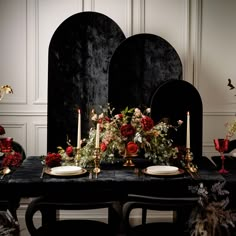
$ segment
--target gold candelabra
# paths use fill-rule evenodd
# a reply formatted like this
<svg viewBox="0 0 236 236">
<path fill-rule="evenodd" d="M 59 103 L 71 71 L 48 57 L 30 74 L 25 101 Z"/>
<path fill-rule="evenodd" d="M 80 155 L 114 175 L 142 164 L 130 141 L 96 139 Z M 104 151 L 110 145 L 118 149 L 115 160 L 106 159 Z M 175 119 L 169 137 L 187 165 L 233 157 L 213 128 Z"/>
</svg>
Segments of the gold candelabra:
<svg viewBox="0 0 236 236">
<path fill-rule="evenodd" d="M 93 171 L 96 175 L 97 178 L 98 172 L 99 174 L 101 170 L 100 167 L 100 150 L 99 148 L 95 148 L 94 153 L 94 162 L 95 166 L 93 170 Z"/>
<path fill-rule="evenodd" d="M 77 147 L 75 147 L 74 150 L 74 161 L 76 166 L 79 166 L 80 161 L 81 157 L 81 149 Z"/>
<path fill-rule="evenodd" d="M 187 171 L 191 174 L 191 173 L 196 174 L 197 174 L 197 170 L 198 170 L 197 168 L 192 162 L 193 159 L 192 154 L 190 150 L 190 148 L 186 148 L 185 163 L 185 167 Z"/>
</svg>

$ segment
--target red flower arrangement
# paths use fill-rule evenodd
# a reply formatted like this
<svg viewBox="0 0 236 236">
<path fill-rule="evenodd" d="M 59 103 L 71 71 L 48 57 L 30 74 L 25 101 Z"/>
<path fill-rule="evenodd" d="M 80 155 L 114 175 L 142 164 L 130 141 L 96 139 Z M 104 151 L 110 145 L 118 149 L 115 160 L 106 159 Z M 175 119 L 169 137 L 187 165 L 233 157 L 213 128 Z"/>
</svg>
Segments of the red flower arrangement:
<svg viewBox="0 0 236 236">
<path fill-rule="evenodd" d="M 22 155 L 20 153 L 13 151 L 9 153 L 5 153 L 5 155 L 2 161 L 2 167 L 6 167 L 8 166 L 10 168 L 16 168 L 20 166 L 22 162 Z"/>
<path fill-rule="evenodd" d="M 171 128 L 178 129 L 176 128 L 184 122 L 179 120 L 176 127 L 162 122 L 155 124 L 150 115 L 151 110 L 148 108 L 143 112 L 138 108 L 130 108 L 126 107 L 120 114 L 113 115 L 114 110 L 109 105 L 105 108 L 101 107 L 102 113 L 98 115 L 93 109 L 91 113 L 91 119 L 94 123 L 94 128 L 90 129 L 88 138 L 85 145 L 81 149 L 81 165 L 86 166 L 86 163 L 92 160 L 96 134 L 96 124 L 100 123 L 100 148 L 101 152 L 100 155 L 102 160 L 111 160 L 118 155 L 122 156 L 135 155 L 139 155 L 140 152 L 145 158 L 153 160 L 154 163 L 168 164 L 171 158 L 177 158 L 178 148 L 173 147 L 171 138 L 169 136 L 169 129 Z"/>
<path fill-rule="evenodd" d="M 61 164 L 62 158 L 60 154 L 58 153 L 51 153 L 49 152 L 45 158 L 45 164 L 49 167 L 53 167 L 62 165 Z"/>
</svg>

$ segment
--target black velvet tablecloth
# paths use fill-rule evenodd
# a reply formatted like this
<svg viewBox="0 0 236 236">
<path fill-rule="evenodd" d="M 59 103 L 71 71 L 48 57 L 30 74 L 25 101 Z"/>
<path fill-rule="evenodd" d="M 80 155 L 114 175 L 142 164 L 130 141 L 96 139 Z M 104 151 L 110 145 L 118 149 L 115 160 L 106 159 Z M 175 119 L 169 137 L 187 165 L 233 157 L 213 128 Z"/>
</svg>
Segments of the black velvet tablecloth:
<svg viewBox="0 0 236 236">
<path fill-rule="evenodd" d="M 224 181 L 224 177 L 218 173 L 216 169 L 211 165 L 205 157 L 202 157 L 201 165 L 199 165 L 199 172 L 200 178 L 196 179 L 193 178 L 187 173 L 175 176 L 153 176 L 144 174 L 142 171 L 144 167 L 137 163 L 137 167 L 124 167 L 119 165 L 119 168 L 108 168 L 108 166 L 102 166 L 101 171 L 97 178 L 91 178 L 88 171 L 84 175 L 65 177 L 60 177 L 44 174 L 44 178 L 40 178 L 42 167 L 40 157 L 32 156 L 25 159 L 22 165 L 10 175 L 0 182 L 0 186 L 6 185 L 11 196 L 20 197 L 31 197 L 43 195 L 47 195 L 57 198 L 62 196 L 72 198 L 74 197 L 78 200 L 85 201 L 94 199 L 99 200 L 100 198 L 104 201 L 107 197 L 108 200 L 122 200 L 129 194 L 142 194 L 164 196 L 168 195 L 175 196 L 185 196 L 191 194 L 189 190 L 189 186 L 197 185 L 199 182 L 203 182 L 207 185 L 219 181 Z"/>
</svg>

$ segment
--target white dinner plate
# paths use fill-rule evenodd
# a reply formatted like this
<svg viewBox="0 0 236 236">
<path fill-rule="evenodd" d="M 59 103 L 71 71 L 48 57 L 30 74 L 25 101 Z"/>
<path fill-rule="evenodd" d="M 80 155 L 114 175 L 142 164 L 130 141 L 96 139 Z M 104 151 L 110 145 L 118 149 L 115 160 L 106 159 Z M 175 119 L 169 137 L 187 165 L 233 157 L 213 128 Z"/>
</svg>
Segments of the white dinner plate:
<svg viewBox="0 0 236 236">
<path fill-rule="evenodd" d="M 150 166 L 146 168 L 146 172 L 152 174 L 173 174 L 178 173 L 179 169 L 178 167 L 172 166 L 154 165 L 156 166 Z"/>
<path fill-rule="evenodd" d="M 51 173 L 57 175 L 69 175 L 80 174 L 78 173 L 82 172 L 83 169 L 81 167 L 77 166 L 57 166 L 59 167 L 55 167 L 51 168 Z"/>
</svg>

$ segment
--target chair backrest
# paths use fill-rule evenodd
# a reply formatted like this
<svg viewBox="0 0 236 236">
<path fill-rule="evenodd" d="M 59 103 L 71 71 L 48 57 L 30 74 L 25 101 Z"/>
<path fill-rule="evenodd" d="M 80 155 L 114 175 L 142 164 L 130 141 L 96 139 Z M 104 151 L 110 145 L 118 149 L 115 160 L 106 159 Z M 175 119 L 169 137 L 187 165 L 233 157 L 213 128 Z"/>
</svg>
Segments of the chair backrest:
<svg viewBox="0 0 236 236">
<path fill-rule="evenodd" d="M 23 160 L 26 158 L 26 154 L 24 149 L 21 144 L 20 144 L 17 142 L 13 140 L 12 145 L 13 150 L 16 152 L 20 153 L 22 157 L 22 161 Z"/>
<path fill-rule="evenodd" d="M 103 233 L 99 230 L 104 230 L 104 235 L 110 236 L 113 235 L 113 229 L 115 233 L 115 229 L 111 226 L 113 222 L 109 222 L 109 214 L 112 214 L 112 207 L 114 202 L 109 201 L 99 202 L 83 202 L 72 200 L 66 201 L 63 199 L 50 199 L 46 197 L 39 197 L 32 199 L 27 208 L 25 215 L 25 219 L 26 225 L 28 230 L 31 235 L 50 235 L 51 230 L 55 225 L 60 228 L 61 232 L 54 228 L 55 235 L 64 235 L 64 232 L 71 232 L 76 235 L 77 231 L 73 231 L 77 228 L 71 229 L 63 227 L 68 227 L 70 224 L 78 228 L 76 229 L 81 231 L 86 230 L 89 235 L 94 235 L 95 232 L 100 231 L 99 233 Z M 77 210 L 100 209 L 103 208 L 108 208 L 108 222 L 106 223 L 97 220 L 79 219 L 70 219 L 64 220 L 57 217 L 57 210 Z M 42 217 L 42 225 L 35 224 L 34 217 L 37 212 L 40 212 Z M 96 226 L 99 227 L 96 230 Z M 91 227 L 86 229 L 85 227 Z"/>
<path fill-rule="evenodd" d="M 129 195 L 127 202 L 123 205 L 123 215 L 125 231 L 129 233 L 133 226 L 132 226 L 130 221 L 130 217 L 132 210 L 140 208 L 143 210 L 142 219 L 142 224 L 145 225 L 146 223 L 146 216 L 147 210 L 168 211 L 173 211 L 176 213 L 173 223 L 176 223 L 180 229 L 184 229 L 186 222 L 191 211 L 197 204 L 198 198 L 194 196 L 190 197 L 161 197 L 153 196 L 137 195 L 131 194 L 133 195 Z M 158 219 L 157 222 L 160 223 Z M 158 223 L 157 225 L 157 230 L 158 228 Z"/>
</svg>

